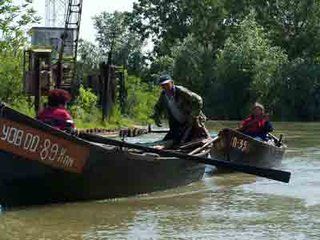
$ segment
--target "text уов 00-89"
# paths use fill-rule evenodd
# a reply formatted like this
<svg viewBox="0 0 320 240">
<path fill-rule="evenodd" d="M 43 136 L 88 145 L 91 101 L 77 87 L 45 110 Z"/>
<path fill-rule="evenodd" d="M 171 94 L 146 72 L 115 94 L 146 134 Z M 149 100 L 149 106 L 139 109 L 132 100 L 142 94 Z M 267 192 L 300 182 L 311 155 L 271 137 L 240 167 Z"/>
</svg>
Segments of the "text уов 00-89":
<svg viewBox="0 0 320 240">
<path fill-rule="evenodd" d="M 67 153 L 67 150 L 59 145 L 60 144 L 54 142 L 48 138 L 42 139 L 39 135 L 24 131 L 24 130 L 20 129 L 10 126 L 4 124 L 2 127 L 2 133 L 0 139 L 6 142 L 19 148 L 24 151 L 31 153 L 39 153 L 39 157 L 41 161 L 48 162 L 53 162 L 64 167 L 73 167 L 74 161 Z"/>
</svg>

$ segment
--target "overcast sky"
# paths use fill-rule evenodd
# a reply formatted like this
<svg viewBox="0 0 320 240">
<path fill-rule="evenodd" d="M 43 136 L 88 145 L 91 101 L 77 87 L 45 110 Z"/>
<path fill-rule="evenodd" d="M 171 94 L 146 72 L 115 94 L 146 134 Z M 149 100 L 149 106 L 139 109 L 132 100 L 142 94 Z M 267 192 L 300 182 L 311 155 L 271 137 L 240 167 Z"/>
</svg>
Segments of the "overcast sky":
<svg viewBox="0 0 320 240">
<path fill-rule="evenodd" d="M 88 40 L 93 42 L 95 38 L 95 31 L 93 25 L 92 17 L 104 11 L 111 12 L 116 10 L 121 11 L 127 11 L 132 9 L 133 2 L 136 0 L 83 0 L 83 6 L 81 20 L 80 34 L 80 38 Z M 34 8 L 43 19 L 41 25 L 44 26 L 45 14 L 45 0 L 33 0 Z"/>
</svg>

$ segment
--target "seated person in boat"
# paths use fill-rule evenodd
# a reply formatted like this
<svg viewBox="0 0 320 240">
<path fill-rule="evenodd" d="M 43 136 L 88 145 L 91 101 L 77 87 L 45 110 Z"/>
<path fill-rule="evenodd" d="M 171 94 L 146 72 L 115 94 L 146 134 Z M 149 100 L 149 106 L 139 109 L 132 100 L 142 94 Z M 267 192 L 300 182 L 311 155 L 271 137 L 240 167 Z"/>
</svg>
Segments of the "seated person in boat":
<svg viewBox="0 0 320 240">
<path fill-rule="evenodd" d="M 71 95 L 66 91 L 62 89 L 53 89 L 55 90 L 50 90 L 48 96 L 48 102 L 47 107 L 39 111 L 38 116 L 37 114 L 37 119 L 47 124 L 52 126 L 57 129 L 64 131 L 71 131 L 75 129 L 75 126 L 72 118 L 70 113 L 69 112 L 66 107 L 67 103 L 71 100 Z"/>
<path fill-rule="evenodd" d="M 257 139 L 260 140 L 267 141 L 268 139 L 268 133 L 273 131 L 273 127 L 271 121 L 270 123 L 269 117 L 266 113 L 265 115 L 265 110 L 263 105 L 259 103 L 255 103 L 252 109 L 252 113 L 248 118 L 241 122 L 240 127 L 238 130 L 247 135 Z"/>
<path fill-rule="evenodd" d="M 167 148 L 200 138 L 207 138 L 209 134 L 204 124 L 206 118 L 201 109 L 203 105 L 202 98 L 198 95 L 184 87 L 175 85 L 173 79 L 168 75 L 162 75 L 159 80 L 159 85 L 161 86 L 162 90 L 161 94 L 154 108 L 154 113 L 152 116 L 157 126 L 161 127 L 161 122 L 160 120 L 163 114 L 166 114 L 169 124 L 169 131 L 166 135 L 163 140 L 168 142 L 164 145 Z"/>
</svg>

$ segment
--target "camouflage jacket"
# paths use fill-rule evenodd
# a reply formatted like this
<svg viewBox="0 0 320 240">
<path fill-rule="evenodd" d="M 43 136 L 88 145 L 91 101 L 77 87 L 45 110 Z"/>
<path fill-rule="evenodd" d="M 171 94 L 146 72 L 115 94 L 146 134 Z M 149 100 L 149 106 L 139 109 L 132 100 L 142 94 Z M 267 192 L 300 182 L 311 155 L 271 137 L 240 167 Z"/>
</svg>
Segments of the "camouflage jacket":
<svg viewBox="0 0 320 240">
<path fill-rule="evenodd" d="M 173 94 L 175 108 L 184 116 L 184 123 L 180 123 L 188 126 L 197 125 L 203 125 L 205 121 L 205 116 L 201 111 L 203 104 L 202 98 L 198 95 L 194 93 L 186 88 L 181 86 L 175 86 L 174 95 Z M 171 109 L 169 101 L 169 97 L 165 95 L 167 94 L 163 90 L 154 108 L 154 112 L 153 116 L 152 116 L 156 123 L 161 123 L 160 119 L 165 113 L 169 120 L 169 126 L 172 122 L 176 122 L 178 121 Z"/>
</svg>

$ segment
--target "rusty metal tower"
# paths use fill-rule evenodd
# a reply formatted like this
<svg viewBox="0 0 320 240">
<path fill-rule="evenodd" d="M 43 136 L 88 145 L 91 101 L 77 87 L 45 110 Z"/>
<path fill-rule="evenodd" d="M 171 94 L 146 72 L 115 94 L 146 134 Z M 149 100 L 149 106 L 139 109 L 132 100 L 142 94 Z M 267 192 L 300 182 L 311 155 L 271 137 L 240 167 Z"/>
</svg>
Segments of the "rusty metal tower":
<svg viewBox="0 0 320 240">
<path fill-rule="evenodd" d="M 62 88 L 69 89 L 78 83 L 74 82 L 76 75 L 76 67 L 78 44 L 79 38 L 81 17 L 83 0 L 68 0 L 67 9 L 65 20 L 64 32 L 62 38 L 62 45 L 60 50 L 58 64 L 58 68 L 57 87 Z M 65 48 L 72 49 L 72 54 L 66 54 Z M 68 34 L 70 34 L 70 30 L 73 32 L 72 40 L 68 39 Z M 64 72 L 64 66 L 66 67 Z"/>
<path fill-rule="evenodd" d="M 68 4 L 69 0 L 46 0 L 45 5 L 45 11 L 46 9 L 45 17 L 45 26 L 48 27 L 64 27 L 67 13 Z"/>
</svg>

